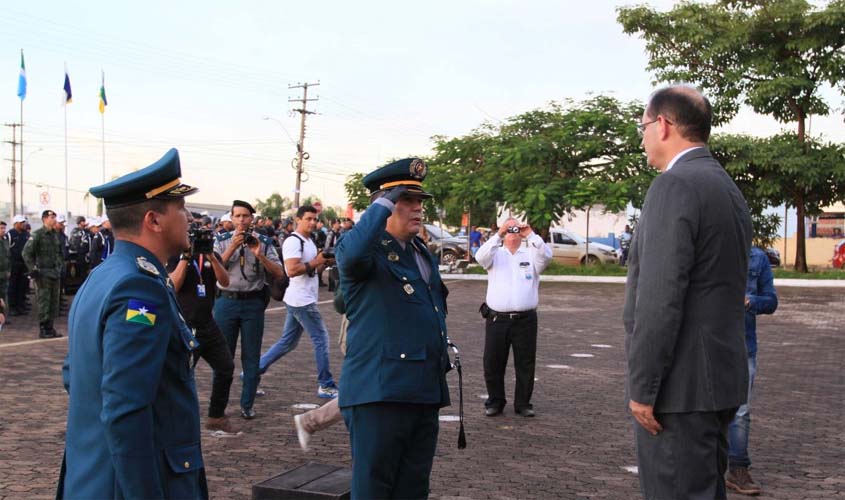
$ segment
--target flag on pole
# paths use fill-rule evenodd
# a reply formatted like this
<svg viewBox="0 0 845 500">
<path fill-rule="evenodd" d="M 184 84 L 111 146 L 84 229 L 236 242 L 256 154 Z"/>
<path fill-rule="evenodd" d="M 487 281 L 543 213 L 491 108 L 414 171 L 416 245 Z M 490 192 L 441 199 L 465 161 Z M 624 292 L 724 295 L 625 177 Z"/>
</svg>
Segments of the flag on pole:
<svg viewBox="0 0 845 500">
<path fill-rule="evenodd" d="M 63 89 L 65 96 L 65 104 L 72 102 L 72 95 L 71 86 L 66 66 L 65 68 L 65 75 Z"/>
<path fill-rule="evenodd" d="M 102 81 L 99 93 L 99 112 L 103 115 L 105 111 L 105 107 L 109 104 L 107 102 L 104 84 L 104 71 L 102 74 Z"/>
<path fill-rule="evenodd" d="M 22 101 L 26 98 L 27 84 L 24 59 L 23 50 L 21 50 L 21 61 L 19 77 L 18 84 L 17 95 Z"/>
</svg>

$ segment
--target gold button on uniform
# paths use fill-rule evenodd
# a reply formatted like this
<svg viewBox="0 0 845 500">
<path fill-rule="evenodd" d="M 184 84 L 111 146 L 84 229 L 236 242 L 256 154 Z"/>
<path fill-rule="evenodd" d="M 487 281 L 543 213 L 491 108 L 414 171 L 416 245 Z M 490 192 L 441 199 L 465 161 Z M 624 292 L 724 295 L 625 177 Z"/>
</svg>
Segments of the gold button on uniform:
<svg viewBox="0 0 845 500">
<path fill-rule="evenodd" d="M 195 342 L 193 340 L 189 341 L 189 347 L 194 347 L 195 346 Z"/>
<path fill-rule="evenodd" d="M 185 469 L 186 469 L 190 468 L 190 464 L 187 460 L 185 463 L 184 461 L 184 465 L 183 463 Z"/>
</svg>

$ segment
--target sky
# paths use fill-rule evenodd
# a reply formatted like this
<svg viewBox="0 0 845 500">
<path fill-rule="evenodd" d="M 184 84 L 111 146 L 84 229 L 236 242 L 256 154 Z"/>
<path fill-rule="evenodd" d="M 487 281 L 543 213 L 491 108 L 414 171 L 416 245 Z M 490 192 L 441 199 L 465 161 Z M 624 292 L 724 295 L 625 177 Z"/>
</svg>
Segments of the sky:
<svg viewBox="0 0 845 500">
<path fill-rule="evenodd" d="M 487 120 L 496 121 L 566 98 L 582 99 L 592 93 L 609 93 L 623 100 L 645 99 L 654 87 L 642 41 L 624 34 L 616 21 L 616 8 L 626 2 L 603 0 L 588 2 L 479 0 L 414 2 L 364 1 L 357 2 L 219 1 L 73 2 L 33 0 L 4 7 L 0 22 L 0 84 L 0 122 L 20 121 L 20 101 L 16 95 L 21 48 L 26 58 L 28 90 L 24 105 L 24 200 L 31 210 L 41 210 L 40 193 L 48 192 L 53 210 L 65 209 L 65 111 L 68 141 L 68 208 L 75 214 L 93 213 L 93 200 L 85 201 L 83 193 L 103 179 L 102 127 L 105 131 L 105 176 L 107 180 L 154 162 L 172 146 L 180 150 L 183 181 L 201 188 L 196 202 L 228 204 L 235 198 L 253 201 L 276 192 L 293 199 L 295 142 L 299 132 L 299 115 L 290 112 L 302 90 L 287 88 L 302 82 L 320 82 L 309 90 L 308 110 L 305 149 L 309 154 L 301 193 L 323 199 L 324 205 L 345 206 L 344 178 L 354 172 L 370 172 L 390 159 L 430 153 L 432 135 L 461 136 Z M 775 133 L 786 126 L 746 110 L 722 130 L 762 135 Z M 837 115 L 813 118 L 812 133 L 843 142 L 842 99 L 834 95 L 830 102 L 838 108 Z M 61 103 L 65 64 L 71 80 L 74 101 L 65 108 Z M 103 118 L 96 109 L 102 71 L 109 105 Z M 0 203 L 9 201 L 9 162 L 4 162 Z M 671 8 L 672 0 L 649 1 L 659 9 Z M 10 158 L 11 146 L 2 143 L 2 158 Z M 11 140 L 11 129 L 2 127 L 2 140 Z"/>
</svg>

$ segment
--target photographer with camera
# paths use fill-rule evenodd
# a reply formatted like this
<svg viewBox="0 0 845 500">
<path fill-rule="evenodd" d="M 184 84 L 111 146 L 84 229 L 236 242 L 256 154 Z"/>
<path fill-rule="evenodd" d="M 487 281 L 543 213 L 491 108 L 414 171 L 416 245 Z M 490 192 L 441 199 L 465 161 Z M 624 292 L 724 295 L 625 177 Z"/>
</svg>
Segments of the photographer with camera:
<svg viewBox="0 0 845 500">
<path fill-rule="evenodd" d="M 225 413 L 233 380 L 234 368 L 233 356 L 222 333 L 214 320 L 213 311 L 218 284 L 223 287 L 230 285 L 230 280 L 218 254 L 214 252 L 214 236 L 212 230 L 202 228 L 199 224 L 193 223 L 188 231 L 190 246 L 179 256 L 171 258 L 166 267 L 187 325 L 193 330 L 200 347 L 194 352 L 194 367 L 201 356 L 214 371 L 206 428 L 227 435 L 239 435 L 239 428 L 229 420 Z"/>
<path fill-rule="evenodd" d="M 479 248 L 475 256 L 478 263 L 488 271 L 488 285 L 485 303 L 481 307 L 481 312 L 486 321 L 485 342 L 483 359 L 485 380 L 488 393 L 485 415 L 491 417 L 501 414 L 506 404 L 504 380 L 509 351 L 513 349 L 516 376 L 514 406 L 515 413 L 524 417 L 534 417 L 535 413 L 530 402 L 534 383 L 538 322 L 536 310 L 538 303 L 539 275 L 548 265 L 552 258 L 552 249 L 526 224 L 519 224 L 515 219 L 508 219 L 497 232 Z"/>
<path fill-rule="evenodd" d="M 284 277 L 279 257 L 271 239 L 255 232 L 252 224 L 255 209 L 246 201 L 234 200 L 231 215 L 236 230 L 218 236 L 214 249 L 220 256 L 229 278 L 228 286 L 221 286 L 214 307 L 214 317 L 226 340 L 233 358 L 236 350 L 238 336 L 241 335 L 241 359 L 244 375 L 240 402 L 241 406 L 241 416 L 245 419 L 255 418 L 253 407 L 259 378 L 258 369 L 264 328 L 265 300 L 264 289 L 268 273 L 274 280 Z"/>
<path fill-rule="evenodd" d="M 290 283 L 284 295 L 287 314 L 281 338 L 261 357 L 258 374 L 264 374 L 271 365 L 285 355 L 295 349 L 304 330 L 308 331 L 314 347 L 319 383 L 317 393 L 318 397 L 331 399 L 337 396 L 338 391 L 330 371 L 329 360 L 329 344 L 328 333 L 316 304 L 318 297 L 318 274 L 330 261 L 329 255 L 318 251 L 311 237 L 316 225 L 317 211 L 313 206 L 303 205 L 296 212 L 296 229 L 283 243 L 283 253 L 285 269 L 290 279 Z"/>
</svg>

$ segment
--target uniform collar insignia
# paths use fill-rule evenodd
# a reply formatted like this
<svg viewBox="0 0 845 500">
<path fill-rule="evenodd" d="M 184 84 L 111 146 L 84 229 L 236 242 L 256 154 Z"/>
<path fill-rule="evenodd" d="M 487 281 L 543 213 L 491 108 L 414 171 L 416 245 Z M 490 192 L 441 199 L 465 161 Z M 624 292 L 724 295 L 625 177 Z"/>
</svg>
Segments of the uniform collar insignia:
<svg viewBox="0 0 845 500">
<path fill-rule="evenodd" d="M 395 252 L 389 252 L 388 256 L 388 260 L 392 261 L 390 262 L 396 262 L 400 260 L 399 255 Z"/>
<path fill-rule="evenodd" d="M 153 276 L 159 277 L 160 273 L 156 266 L 141 255 L 136 258 L 136 263 L 139 269 Z"/>
<path fill-rule="evenodd" d="M 381 243 L 384 246 L 386 246 L 390 244 L 392 240 L 382 240 Z"/>
</svg>

